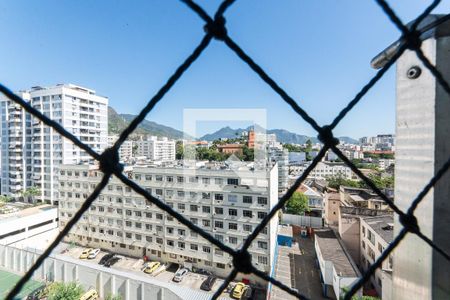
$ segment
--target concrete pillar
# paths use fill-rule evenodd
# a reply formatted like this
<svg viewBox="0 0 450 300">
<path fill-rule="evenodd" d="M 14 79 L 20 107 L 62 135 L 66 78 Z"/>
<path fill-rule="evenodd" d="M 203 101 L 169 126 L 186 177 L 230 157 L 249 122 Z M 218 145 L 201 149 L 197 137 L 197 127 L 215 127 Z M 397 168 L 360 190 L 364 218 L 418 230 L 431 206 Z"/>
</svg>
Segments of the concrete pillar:
<svg viewBox="0 0 450 300">
<path fill-rule="evenodd" d="M 99 276 L 98 279 L 98 283 L 97 290 L 100 296 L 100 297 L 104 298 L 107 296 L 104 294 L 103 277 L 103 273 L 101 270 L 98 275 Z"/>
<path fill-rule="evenodd" d="M 115 275 L 111 275 L 111 289 L 110 293 L 113 295 L 116 294 L 116 279 Z"/>
<path fill-rule="evenodd" d="M 395 202 L 403 211 L 407 211 L 412 201 L 450 156 L 450 97 L 412 51 L 407 50 L 397 62 L 396 147 L 395 188 Z M 393 299 L 450 299 L 450 263 L 417 236 L 409 233 L 394 251 L 393 264 Z M 415 211 L 421 231 L 444 250 L 450 253 L 450 203 L 450 172 L 447 173 L 428 194 Z M 422 50 L 431 62 L 443 75 L 446 80 L 450 83 L 450 22 L 446 22 L 429 32 L 423 41 Z M 397 218 L 395 222 L 395 237 L 402 227 Z M 434 20 L 437 16 L 429 16 L 425 22 Z"/>
<path fill-rule="evenodd" d="M 124 297 L 125 299 L 123 300 L 130 300 L 130 283 L 129 279 L 126 279 L 125 284 L 125 297 Z"/>
<path fill-rule="evenodd" d="M 140 288 L 140 294 L 141 292 L 140 297 L 141 300 L 147 299 L 145 297 L 145 284 L 143 283 L 141 283 Z"/>
</svg>

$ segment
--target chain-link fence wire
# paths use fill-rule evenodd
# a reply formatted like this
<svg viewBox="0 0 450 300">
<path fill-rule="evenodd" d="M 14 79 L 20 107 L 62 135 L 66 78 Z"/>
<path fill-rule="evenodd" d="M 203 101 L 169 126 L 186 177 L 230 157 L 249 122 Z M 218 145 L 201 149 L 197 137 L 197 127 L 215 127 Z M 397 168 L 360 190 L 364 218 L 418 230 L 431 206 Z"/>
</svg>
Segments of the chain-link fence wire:
<svg viewBox="0 0 450 300">
<path fill-rule="evenodd" d="M 394 54 L 374 76 L 339 113 L 330 125 L 321 126 L 304 110 L 249 56 L 228 35 L 225 25 L 226 21 L 224 15 L 226 11 L 235 1 L 227 0 L 222 2 L 212 19 L 201 7 L 191 0 L 181 0 L 205 22 L 205 35 L 193 52 L 176 70 L 140 113 L 121 134 L 116 143 L 101 154 L 96 152 L 66 130 L 58 123 L 49 118 L 0 83 L 0 90 L 7 98 L 23 107 L 26 111 L 91 155 L 97 161 L 104 176 L 93 192 L 87 199 L 50 245 L 21 278 L 5 299 L 12 300 L 55 248 L 69 232 L 96 199 L 113 175 L 146 199 L 175 218 L 180 222 L 232 257 L 233 269 L 212 297 L 216 300 L 238 273 L 248 274 L 252 273 L 301 300 L 308 298 L 256 268 L 252 263 L 248 249 L 257 236 L 284 205 L 317 164 L 325 155 L 328 150 L 332 150 L 357 175 L 399 216 L 399 220 L 403 227 L 395 238 L 363 275 L 344 296 L 346 300 L 351 299 L 355 294 L 370 278 L 408 233 L 414 234 L 418 236 L 449 261 L 450 256 L 430 239 L 421 232 L 414 214 L 415 209 L 423 199 L 450 167 L 450 157 L 412 202 L 408 210 L 404 212 L 398 207 L 337 148 L 339 142 L 333 135 L 332 131 L 338 124 L 379 80 L 403 53 L 407 49 L 412 50 L 436 79 L 450 97 L 450 86 L 439 71 L 425 56 L 421 49 L 421 38 L 423 34 L 449 20 L 450 13 L 419 29 L 421 23 L 441 1 L 433 1 L 416 19 L 410 26 L 405 26 L 385 0 L 374 0 L 401 32 L 401 37 L 397 42 L 399 46 Z M 155 197 L 123 174 L 123 167 L 119 162 L 118 150 L 121 145 L 146 117 L 146 116 L 165 95 L 183 74 L 208 46 L 212 39 L 223 42 L 289 105 L 297 114 L 317 131 L 319 140 L 323 143 L 323 147 L 308 167 L 249 236 L 240 249 L 236 250 L 229 247 L 196 225 L 159 199 Z"/>
</svg>

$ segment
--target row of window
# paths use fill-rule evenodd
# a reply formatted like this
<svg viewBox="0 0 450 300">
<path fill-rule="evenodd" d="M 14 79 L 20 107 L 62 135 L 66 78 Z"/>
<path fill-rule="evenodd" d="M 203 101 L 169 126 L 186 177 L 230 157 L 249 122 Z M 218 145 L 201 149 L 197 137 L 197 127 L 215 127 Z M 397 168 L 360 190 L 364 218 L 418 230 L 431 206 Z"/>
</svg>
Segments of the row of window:
<svg viewBox="0 0 450 300">
<path fill-rule="evenodd" d="M 124 222 L 126 227 L 133 227 L 133 223 L 135 228 L 142 229 L 144 224 L 146 230 L 153 231 L 153 225 L 140 222 L 125 221 Z M 107 222 L 109 226 L 114 226 L 114 222 L 117 226 L 122 227 L 123 225 L 123 220 L 114 220 L 108 217 Z M 215 229 L 224 229 L 227 222 L 215 220 L 213 225 Z M 244 232 L 253 232 L 253 225 L 249 224 L 243 224 L 242 228 Z M 228 230 L 238 230 L 238 224 L 233 222 L 228 222 Z M 201 225 L 204 227 L 211 227 L 211 220 L 201 219 Z M 65 217 L 67 214 L 67 217 L 71 218 L 73 214 L 62 211 L 60 213 L 61 217 Z M 193 224 L 198 225 L 200 220 L 196 218 L 190 218 L 190 220 Z M 155 215 L 156 220 L 163 220 L 163 214 L 157 213 Z M 166 232 L 169 234 L 173 234 L 174 229 L 171 227 L 166 227 Z M 178 235 L 185 236 L 185 229 L 178 229 Z M 142 212 L 138 211 L 134 211 L 135 216 L 139 217 L 143 216 Z M 145 216 L 150 219 L 152 218 L 153 214 L 150 212 L 145 212 Z M 105 223 L 105 217 L 98 217 L 99 223 Z M 155 227 L 157 232 L 161 232 L 163 227 L 159 225 Z M 167 216 L 167 221 L 172 221 L 175 219 L 171 216 Z M 132 211 L 127 209 L 127 215 L 132 216 Z M 262 232 L 263 234 L 267 234 L 267 228 L 264 228 Z M 91 210 L 96 210 L 95 206 L 91 206 Z M 83 220 L 87 220 L 88 216 L 83 216 Z M 108 208 L 108 212 L 111 213 L 112 212 L 111 208 Z M 118 213 L 122 213 L 122 209 L 118 209 Z M 102 206 L 100 212 L 105 212 Z"/>
<path fill-rule="evenodd" d="M 188 177 L 180 176 L 166 176 L 160 175 L 144 174 L 134 173 L 134 179 L 137 180 L 153 181 L 162 182 L 169 182 L 169 183 L 173 182 L 182 183 L 186 182 L 193 183 L 211 184 L 214 178 L 214 184 L 218 185 L 222 185 L 226 182 L 227 185 L 239 185 L 239 179 L 235 178 L 228 178 L 224 182 L 224 178 L 215 178 L 192 176 Z"/>
<path fill-rule="evenodd" d="M 205 192 L 199 193 L 191 191 L 189 192 L 180 190 L 176 191 L 177 197 L 184 199 L 188 194 L 191 199 L 197 199 L 201 194 L 201 199 L 206 200 L 211 199 L 211 194 L 213 193 Z M 60 187 L 66 187 L 64 186 L 79 188 L 88 188 L 88 183 L 68 182 L 60 182 Z M 255 200 L 253 196 L 247 195 L 242 195 L 242 203 L 247 204 L 252 204 Z M 259 196 L 255 198 L 258 205 L 267 205 L 268 201 L 267 197 Z M 238 195 L 230 194 L 227 196 L 228 202 L 233 203 L 238 203 Z M 220 193 L 214 193 L 214 200 L 220 201 L 224 200 L 224 194 Z M 159 196 L 163 196 L 163 189 L 154 189 L 154 195 Z M 173 196 L 175 191 L 167 189 L 165 194 L 169 198 Z M 123 187 L 119 185 L 115 187 L 117 191 L 122 191 Z M 122 198 L 116 198 L 116 203 L 122 203 Z M 126 192 L 131 192 L 131 187 L 125 187 Z M 126 203 L 132 204 L 132 199 L 126 199 Z M 108 190 L 113 190 L 113 186 L 108 184 Z M 153 193 L 151 188 L 145 188 L 149 193 Z M 103 201 L 104 197 L 103 195 L 99 196 L 99 201 Z M 72 193 L 68 191 L 68 197 L 71 198 L 72 197 Z M 62 191 L 61 195 L 63 198 L 66 194 Z M 95 184 L 91 184 L 91 188 L 95 188 Z M 80 198 L 80 196 L 75 194 L 75 198 Z M 144 201 L 140 200 L 140 204 L 142 205 Z M 110 196 L 110 202 L 113 200 Z"/>
<path fill-rule="evenodd" d="M 137 241 L 141 241 L 145 238 L 145 242 L 151 243 L 155 242 L 161 245 L 163 244 L 163 237 L 156 237 L 139 234 L 137 233 L 125 232 L 125 238 L 129 239 L 133 239 L 133 238 Z M 106 230 L 100 227 L 97 231 L 101 234 L 106 234 L 111 236 L 124 237 L 124 231 L 115 231 L 111 229 Z M 268 243 L 265 241 L 257 241 L 257 248 L 267 250 L 268 248 Z M 228 243 L 234 245 L 238 245 L 238 237 L 228 236 Z M 211 247 L 206 245 L 202 245 L 203 252 L 207 253 L 211 253 Z M 190 243 L 190 249 L 198 252 L 199 246 L 198 244 Z M 166 239 L 166 245 L 173 247 L 175 246 L 175 240 Z M 178 241 L 177 244 L 178 248 L 185 249 L 185 241 Z M 223 235 L 216 234 L 215 238 L 221 242 L 225 241 Z M 185 236 L 185 229 L 178 229 L 178 232 L 182 232 L 181 236 Z M 96 233 L 97 229 L 94 227 L 90 227 L 92 233 Z M 197 233 L 191 231 L 191 236 L 197 237 Z M 223 255 L 222 251 L 216 248 L 216 255 L 219 250 L 221 256 Z M 88 227 L 84 226 L 84 230 L 87 231 Z"/>
</svg>

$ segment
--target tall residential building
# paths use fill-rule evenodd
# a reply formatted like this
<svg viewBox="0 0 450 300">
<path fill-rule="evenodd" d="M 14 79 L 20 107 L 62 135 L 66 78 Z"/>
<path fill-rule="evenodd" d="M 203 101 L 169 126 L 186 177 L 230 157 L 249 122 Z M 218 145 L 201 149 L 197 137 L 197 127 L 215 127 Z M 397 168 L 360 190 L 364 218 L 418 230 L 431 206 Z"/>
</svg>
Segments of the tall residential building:
<svg viewBox="0 0 450 300">
<path fill-rule="evenodd" d="M 22 185 L 22 189 L 28 186 L 36 186 L 42 194 L 35 198 L 39 201 L 58 204 L 58 184 L 59 165 L 64 164 L 74 164 L 91 160 L 90 156 L 71 142 L 64 138 L 52 128 L 45 125 L 37 118 L 33 117 L 26 113 L 19 107 L 8 100 L 2 100 L 2 111 L 2 138 L 7 125 L 12 127 L 11 117 L 19 122 L 8 133 L 8 149 L 2 146 L 2 156 L 8 157 L 8 164 L 2 163 L 2 176 L 5 181 L 9 180 L 8 184 L 15 182 L 9 179 L 14 178 L 15 174 L 10 173 L 9 168 L 18 168 L 31 173 L 22 174 L 22 178 L 27 178 L 26 183 Z M 108 124 L 107 111 L 108 99 L 98 95 L 93 90 L 70 84 L 59 84 L 51 87 L 34 87 L 20 95 L 27 98 L 33 107 L 37 109 L 50 118 L 57 122 L 81 141 L 100 153 L 107 147 L 107 128 Z M 22 154 L 22 165 L 18 165 L 18 160 L 9 158 L 15 147 L 26 149 Z M 2 193 L 15 195 L 14 191 L 20 187 L 12 188 L 8 186 L 2 189 Z M 6 115 L 7 106 L 16 107 L 14 115 Z M 21 146 L 13 143 L 20 141 L 25 144 Z M 9 173 L 9 178 L 4 176 Z"/>
<path fill-rule="evenodd" d="M 121 161 L 126 161 L 130 160 L 133 156 L 133 142 L 129 140 L 125 140 L 121 145 L 119 149 L 119 156 Z M 108 147 L 111 147 L 115 143 L 119 136 L 117 135 L 109 135 L 108 138 Z"/>
<path fill-rule="evenodd" d="M 126 167 L 124 172 L 141 186 L 204 230 L 230 247 L 235 248 L 241 247 L 247 236 L 251 233 L 277 202 L 278 191 L 277 170 L 276 164 L 268 168 L 262 169 L 253 168 L 243 165 L 238 168 L 230 167 L 225 164 L 212 164 L 198 168 L 175 165 L 171 167 L 162 168 L 147 165 Z M 208 270 L 219 276 L 227 276 L 232 270 L 231 257 L 180 223 L 167 213 L 161 210 L 118 180 L 114 176 L 89 210 L 66 237 L 66 241 L 72 241 L 82 245 L 109 249 L 114 252 L 136 257 L 148 256 L 152 260 L 177 263 L 189 268 L 194 267 Z M 59 214 L 60 227 L 64 226 L 101 180 L 102 174 L 94 165 L 66 165 L 61 168 Z M 274 259 L 278 218 L 272 218 L 269 224 L 258 236 L 249 249 L 254 265 L 262 271 L 269 273 Z M 251 275 L 242 275 L 247 279 L 258 280 Z"/>
<path fill-rule="evenodd" d="M 174 161 L 176 155 L 175 144 L 175 140 L 170 140 L 166 137 L 146 136 L 147 137 L 142 137 L 137 141 L 135 143 L 137 147 L 137 156 L 144 156 L 150 160 L 155 161 Z"/>
<path fill-rule="evenodd" d="M 277 162 L 278 166 L 278 190 L 280 195 L 284 194 L 288 190 L 289 184 L 288 185 L 289 173 L 289 154 L 288 150 L 284 149 L 281 147 L 268 147 L 268 155 L 271 162 Z"/>
<path fill-rule="evenodd" d="M 14 196 L 18 196 L 21 191 L 31 186 L 31 138 L 31 118 L 20 105 L 3 97 L 0 101 L 1 119 L 0 125 L 1 129 L 1 194 Z M 20 92 L 18 94 L 23 100 L 30 101 L 30 95 L 26 92 Z"/>
</svg>

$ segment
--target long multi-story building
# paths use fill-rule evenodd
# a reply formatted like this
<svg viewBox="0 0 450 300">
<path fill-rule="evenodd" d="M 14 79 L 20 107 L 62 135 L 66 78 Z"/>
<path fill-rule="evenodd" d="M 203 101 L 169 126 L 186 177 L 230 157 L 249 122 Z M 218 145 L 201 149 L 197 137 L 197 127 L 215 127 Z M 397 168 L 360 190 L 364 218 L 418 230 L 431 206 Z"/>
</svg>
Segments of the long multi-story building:
<svg viewBox="0 0 450 300">
<path fill-rule="evenodd" d="M 52 128 L 43 124 L 39 119 L 31 116 L 9 100 L 2 99 L 2 140 L 4 131 L 8 130 L 7 141 L 8 145 L 2 148 L 2 156 L 8 157 L 8 163 L 2 163 L 2 177 L 7 185 L 1 190 L 6 194 L 14 195 L 28 186 L 36 186 L 42 194 L 35 199 L 56 205 L 58 200 L 58 184 L 59 165 L 64 164 L 74 164 L 91 160 L 90 156 L 70 141 L 64 138 Z M 34 87 L 27 91 L 20 94 L 23 98 L 29 99 L 31 105 L 48 117 L 57 122 L 76 137 L 97 152 L 103 151 L 107 145 L 107 111 L 108 99 L 98 95 L 93 90 L 70 84 L 59 84 L 55 86 L 45 88 L 41 87 Z M 28 173 L 20 175 L 27 180 L 21 187 L 12 179 L 17 175 L 13 172 L 20 170 Z M 26 149 L 20 154 L 12 156 L 17 149 Z M 10 111 L 14 111 L 14 115 L 9 115 Z M 17 159 L 22 155 L 22 160 Z"/>
<path fill-rule="evenodd" d="M 133 156 L 133 142 L 129 140 L 125 140 L 121 145 L 119 149 L 119 156 L 121 161 L 129 161 Z M 109 135 L 108 138 L 108 147 L 112 147 L 119 137 L 118 135 Z"/>
<path fill-rule="evenodd" d="M 153 161 L 174 161 L 176 156 L 175 144 L 175 140 L 170 140 L 166 137 L 146 136 L 148 137 L 142 137 L 137 141 L 135 143 L 137 147 L 137 156 L 143 156 Z"/>
<path fill-rule="evenodd" d="M 326 162 L 322 161 L 317 163 L 316 167 L 311 171 L 308 177 L 318 179 L 325 179 L 332 176 L 340 176 L 347 179 L 358 179 L 354 173 L 348 166 L 343 163 L 333 162 Z M 307 162 L 298 166 L 290 166 L 291 177 L 292 176 L 296 177 L 299 176 L 307 169 L 311 162 Z"/>
<path fill-rule="evenodd" d="M 277 168 L 276 164 L 267 169 L 256 170 L 248 167 L 234 168 L 226 168 L 222 165 L 206 166 L 193 168 L 183 167 L 168 167 L 134 166 L 126 167 L 125 173 L 148 191 L 220 241 L 233 248 L 241 247 L 247 236 L 251 233 L 277 202 L 278 190 Z M 180 223 L 169 214 L 159 209 L 152 203 L 133 191 L 116 178 L 112 178 L 108 185 L 65 240 L 87 246 L 105 248 L 121 254 L 138 257 L 146 256 L 153 260 L 177 263 L 189 268 L 194 267 L 209 270 L 219 276 L 227 276 L 232 270 L 231 257 Z M 61 228 L 66 224 L 101 179 L 102 174 L 94 165 L 66 165 L 61 168 L 60 184 L 59 220 Z M 258 236 L 249 249 L 254 265 L 264 272 L 270 272 L 274 256 L 278 218 L 273 218 L 265 229 Z M 242 275 L 246 278 L 256 280 L 253 276 Z"/>
</svg>

